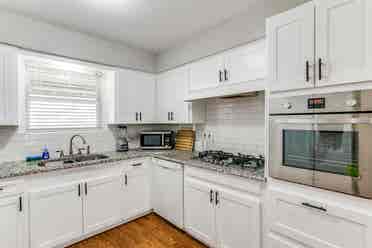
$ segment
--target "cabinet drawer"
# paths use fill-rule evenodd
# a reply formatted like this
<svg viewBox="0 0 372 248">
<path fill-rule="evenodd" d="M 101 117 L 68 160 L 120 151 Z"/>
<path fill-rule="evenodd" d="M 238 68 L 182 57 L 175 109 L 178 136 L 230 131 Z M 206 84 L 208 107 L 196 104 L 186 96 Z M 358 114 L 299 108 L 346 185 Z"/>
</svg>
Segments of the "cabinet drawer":
<svg viewBox="0 0 372 248">
<path fill-rule="evenodd" d="M 299 242 L 307 245 L 304 247 L 319 248 L 367 248 L 370 243 L 371 229 L 371 216 L 355 210 L 334 205 L 322 200 L 315 200 L 309 197 L 294 193 L 289 193 L 281 191 L 269 190 L 269 230 L 268 239 L 272 244 L 276 239 L 281 240 L 280 243 L 284 243 Z M 284 241 L 278 237 L 287 237 L 288 241 Z M 279 246 L 271 245 L 271 247 L 281 247 Z M 293 247 L 290 245 L 284 247 Z"/>
</svg>

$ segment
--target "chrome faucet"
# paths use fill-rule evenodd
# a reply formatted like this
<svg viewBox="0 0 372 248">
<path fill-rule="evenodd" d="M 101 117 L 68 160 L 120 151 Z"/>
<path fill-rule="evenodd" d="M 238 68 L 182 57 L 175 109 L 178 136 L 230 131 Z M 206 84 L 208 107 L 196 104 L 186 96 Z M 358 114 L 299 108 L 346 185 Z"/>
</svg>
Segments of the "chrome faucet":
<svg viewBox="0 0 372 248">
<path fill-rule="evenodd" d="M 83 142 L 83 144 L 87 144 L 87 143 L 84 137 L 78 134 L 74 135 L 73 135 L 70 140 L 69 155 L 72 156 L 73 154 L 73 149 L 72 144 L 73 146 L 73 140 L 77 137 L 79 137 Z M 89 154 L 89 145 L 87 149 L 87 154 Z M 81 150 L 82 150 L 80 147 L 79 152 L 81 155 Z"/>
</svg>

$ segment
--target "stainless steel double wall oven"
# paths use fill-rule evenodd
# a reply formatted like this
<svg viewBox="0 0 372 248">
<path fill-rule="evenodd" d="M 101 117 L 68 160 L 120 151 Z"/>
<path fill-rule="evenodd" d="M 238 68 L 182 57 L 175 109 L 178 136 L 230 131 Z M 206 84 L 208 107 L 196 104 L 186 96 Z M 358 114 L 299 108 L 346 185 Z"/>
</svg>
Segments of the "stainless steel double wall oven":
<svg viewBox="0 0 372 248">
<path fill-rule="evenodd" d="M 340 192 L 366 198 L 372 198 L 372 90 L 359 91 L 276 98 L 272 98 L 270 102 L 270 156 L 269 161 L 271 177 L 298 183 Z"/>
</svg>

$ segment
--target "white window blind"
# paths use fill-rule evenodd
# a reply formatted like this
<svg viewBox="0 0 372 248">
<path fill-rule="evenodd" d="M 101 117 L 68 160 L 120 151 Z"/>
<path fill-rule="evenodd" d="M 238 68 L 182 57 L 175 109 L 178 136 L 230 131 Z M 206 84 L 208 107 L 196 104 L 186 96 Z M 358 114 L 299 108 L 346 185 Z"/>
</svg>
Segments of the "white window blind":
<svg viewBox="0 0 372 248">
<path fill-rule="evenodd" d="M 26 69 L 28 81 L 26 92 L 26 117 L 27 129 L 51 129 L 74 128 L 93 128 L 99 126 L 98 113 L 99 99 L 98 90 L 101 74 L 97 72 L 72 70 L 60 65 L 56 65 L 49 63 L 43 63 L 32 61 L 26 61 Z"/>
</svg>

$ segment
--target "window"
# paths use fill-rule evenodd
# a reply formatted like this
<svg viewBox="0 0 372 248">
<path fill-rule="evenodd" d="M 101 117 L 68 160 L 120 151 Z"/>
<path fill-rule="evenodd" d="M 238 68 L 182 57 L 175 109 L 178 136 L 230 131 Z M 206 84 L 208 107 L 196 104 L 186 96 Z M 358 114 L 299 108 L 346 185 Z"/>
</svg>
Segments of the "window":
<svg viewBox="0 0 372 248">
<path fill-rule="evenodd" d="M 103 74 L 93 70 L 83 70 L 78 66 L 62 63 L 43 62 L 32 60 L 26 60 L 26 120 L 26 128 L 30 130 L 47 129 L 78 128 L 94 128 L 99 126 L 99 93 L 99 83 Z"/>
</svg>

